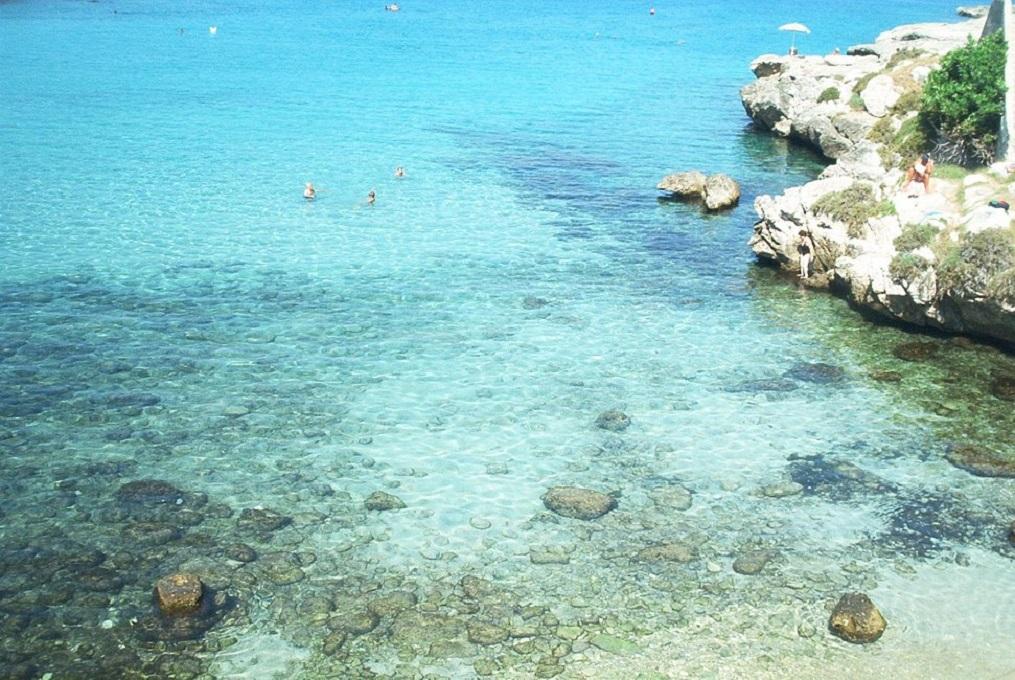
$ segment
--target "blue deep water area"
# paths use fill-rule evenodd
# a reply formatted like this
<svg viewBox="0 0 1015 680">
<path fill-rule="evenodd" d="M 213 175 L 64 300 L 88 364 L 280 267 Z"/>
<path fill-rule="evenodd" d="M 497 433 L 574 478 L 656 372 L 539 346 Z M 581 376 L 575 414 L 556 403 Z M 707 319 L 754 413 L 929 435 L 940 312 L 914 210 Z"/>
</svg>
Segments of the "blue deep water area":
<svg viewBox="0 0 1015 680">
<path fill-rule="evenodd" d="M 796 38 L 802 53 L 830 53 L 903 23 L 955 20 L 953 1 L 759 2 L 650 2 L 406 0 L 396 14 L 379 2 L 16 1 L 0 2 L 0 335 L 0 675 L 7 677 L 476 677 L 819 677 L 830 662 L 849 672 L 975 677 L 1009 672 L 1015 586 L 1006 528 L 1015 517 L 1012 480 L 973 476 L 945 460 L 958 441 L 1003 451 L 1011 445 L 1011 410 L 989 394 L 989 378 L 1012 361 L 994 350 L 936 339 L 937 363 L 913 365 L 891 354 L 909 335 L 865 321 L 834 299 L 807 292 L 755 265 L 748 247 L 755 197 L 805 182 L 821 170 L 818 158 L 751 128 L 737 97 L 755 55 L 788 49 L 783 22 L 804 21 L 813 33 Z M 655 185 L 668 172 L 691 169 L 732 174 L 745 189 L 739 208 L 717 215 L 658 200 Z M 869 592 L 891 626 L 871 653 L 824 634 L 831 601 L 850 589 Z M 177 570 L 201 575 L 210 604 L 197 624 L 159 618 L 151 602 L 155 581 Z M 548 512 L 541 497 L 558 484 L 610 493 L 618 508 L 591 523 Z M 380 512 L 363 502 L 380 490 L 406 506 Z M 626 430 L 595 425 L 609 409 L 629 415 Z M 876 370 L 899 372 L 902 386 L 868 378 Z M 749 575 L 732 566 L 745 556 L 764 567 Z M 316 201 L 301 198 L 308 180 L 319 188 Z"/>
</svg>

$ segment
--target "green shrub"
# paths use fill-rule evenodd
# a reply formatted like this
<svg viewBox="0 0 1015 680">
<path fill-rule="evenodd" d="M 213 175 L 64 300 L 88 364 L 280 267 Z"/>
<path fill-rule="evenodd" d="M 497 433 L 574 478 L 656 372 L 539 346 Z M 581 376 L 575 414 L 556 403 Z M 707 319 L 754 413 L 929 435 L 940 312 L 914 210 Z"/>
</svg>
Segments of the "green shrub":
<svg viewBox="0 0 1015 680">
<path fill-rule="evenodd" d="M 955 147 L 949 151 L 962 163 L 972 160 L 988 163 L 993 159 L 1005 91 L 1004 76 L 1007 46 L 1000 31 L 975 42 L 971 37 L 965 46 L 949 53 L 942 59 L 940 69 L 931 73 L 924 89 L 921 106 L 921 117 L 926 125 Z"/>
<path fill-rule="evenodd" d="M 909 282 L 914 281 L 921 277 L 930 267 L 930 263 L 925 257 L 908 252 L 895 254 L 889 266 L 889 273 L 893 279 L 898 282 Z"/>
<path fill-rule="evenodd" d="M 896 133 L 891 117 L 885 117 L 878 120 L 871 129 L 867 135 L 867 139 L 878 144 L 889 144 L 894 138 Z"/>
<path fill-rule="evenodd" d="M 879 72 L 873 72 L 865 75 L 858 80 L 853 86 L 852 91 L 854 94 L 859 95 L 867 86 L 873 78 L 880 74 Z"/>
<path fill-rule="evenodd" d="M 938 232 L 937 228 L 931 225 L 925 224 L 908 224 L 903 229 L 902 233 L 894 240 L 894 244 L 899 253 L 909 252 L 925 246 L 929 246 L 933 241 Z"/>
<path fill-rule="evenodd" d="M 929 139 L 919 117 L 913 117 L 904 121 L 892 140 L 887 146 L 887 152 L 881 154 L 882 161 L 885 168 L 897 167 L 904 169 L 916 158 L 931 146 Z"/>
<path fill-rule="evenodd" d="M 838 101 L 841 95 L 839 89 L 835 87 L 828 87 L 818 96 L 817 103 L 823 103 L 831 101 Z"/>
<path fill-rule="evenodd" d="M 905 48 L 898 51 L 891 57 L 886 66 L 886 69 L 891 70 L 903 62 L 908 60 L 915 59 L 921 56 L 925 53 L 924 51 L 916 48 Z"/>
<path fill-rule="evenodd" d="M 1015 266 L 997 274 L 991 278 L 988 287 L 988 292 L 991 296 L 999 299 L 1009 304 L 1015 304 Z"/>
<path fill-rule="evenodd" d="M 813 213 L 826 215 L 832 219 L 846 224 L 848 234 L 853 238 L 863 237 L 863 229 L 869 219 L 895 213 L 894 205 L 888 200 L 877 201 L 873 187 L 869 184 L 857 182 L 841 191 L 831 192 L 819 198 L 812 207 Z"/>
<path fill-rule="evenodd" d="M 857 111 L 862 111 L 865 107 L 862 98 L 857 94 L 855 93 L 851 95 L 848 104 L 852 110 Z"/>
<path fill-rule="evenodd" d="M 919 110 L 922 102 L 922 91 L 915 89 L 903 93 L 892 107 L 890 112 L 896 115 L 902 115 Z"/>
<path fill-rule="evenodd" d="M 1015 243 L 1007 230 L 995 229 L 988 229 L 977 234 L 965 236 L 959 246 L 950 250 L 940 262 L 937 268 L 939 286 L 943 289 L 964 290 L 976 293 L 982 293 L 987 291 L 995 276 L 1015 267 Z"/>
</svg>

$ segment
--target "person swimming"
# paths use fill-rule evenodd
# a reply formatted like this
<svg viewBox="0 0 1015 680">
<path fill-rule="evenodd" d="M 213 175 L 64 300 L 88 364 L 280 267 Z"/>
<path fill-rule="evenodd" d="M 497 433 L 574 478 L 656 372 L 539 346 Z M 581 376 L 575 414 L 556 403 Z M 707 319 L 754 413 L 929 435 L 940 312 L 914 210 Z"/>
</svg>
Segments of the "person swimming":
<svg viewBox="0 0 1015 680">
<path fill-rule="evenodd" d="M 376 194 L 374 190 L 370 190 L 367 196 L 367 204 L 370 205 L 374 205 L 376 198 Z"/>
<path fill-rule="evenodd" d="M 398 12 L 400 8 L 398 4 L 397 3 L 393 3 L 385 6 L 385 10 L 391 12 Z"/>
<path fill-rule="evenodd" d="M 400 178 L 405 176 L 405 171 L 404 167 L 400 166 L 399 166 L 395 168 L 394 175 L 396 178 Z"/>
<path fill-rule="evenodd" d="M 308 200 L 314 200 L 316 197 L 316 190 L 312 182 L 306 182 L 305 187 L 303 194 L 303 197 Z"/>
</svg>

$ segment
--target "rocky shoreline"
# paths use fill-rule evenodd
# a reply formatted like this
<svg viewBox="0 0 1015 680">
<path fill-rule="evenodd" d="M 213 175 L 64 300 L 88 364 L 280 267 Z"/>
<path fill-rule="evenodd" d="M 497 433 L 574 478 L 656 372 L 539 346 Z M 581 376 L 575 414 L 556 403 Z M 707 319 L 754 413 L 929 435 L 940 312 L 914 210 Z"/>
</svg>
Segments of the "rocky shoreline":
<svg viewBox="0 0 1015 680">
<path fill-rule="evenodd" d="M 814 288 L 827 288 L 846 297 L 853 305 L 887 318 L 920 327 L 990 339 L 1010 348 L 1015 347 L 1015 269 L 1008 243 L 1015 242 L 1011 219 L 1006 210 L 987 206 L 991 200 L 1011 201 L 1014 188 L 1003 165 L 977 172 L 938 172 L 928 193 L 904 187 L 904 169 L 921 149 L 912 140 L 922 87 L 944 54 L 981 35 L 987 19 L 982 16 L 956 23 L 906 25 L 882 33 L 874 43 L 850 47 L 845 55 L 809 56 L 761 55 L 750 66 L 758 79 L 741 90 L 742 104 L 756 126 L 813 148 L 832 162 L 816 180 L 776 196 L 759 196 L 754 204 L 759 217 L 750 244 L 759 259 L 791 272 L 800 272 L 799 248 L 804 241 L 813 254 L 812 273 L 802 284 Z M 962 16 L 978 13 L 963 7 Z"/>
</svg>

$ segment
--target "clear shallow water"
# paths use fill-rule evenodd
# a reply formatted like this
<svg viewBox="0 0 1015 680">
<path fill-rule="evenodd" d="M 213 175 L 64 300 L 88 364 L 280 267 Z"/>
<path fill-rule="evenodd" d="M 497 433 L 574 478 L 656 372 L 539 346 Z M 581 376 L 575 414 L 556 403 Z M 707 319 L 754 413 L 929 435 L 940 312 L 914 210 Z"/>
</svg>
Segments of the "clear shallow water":
<svg viewBox="0 0 1015 680">
<path fill-rule="evenodd" d="M 103 674 L 340 677 L 560 673 L 565 677 L 611 677 L 613 667 L 668 676 L 737 675 L 730 653 L 761 675 L 812 674 L 828 659 L 852 668 L 913 669 L 921 650 L 948 644 L 983 662 L 961 672 L 1001 674 L 1015 590 L 1004 532 L 1015 513 L 1011 480 L 971 477 L 942 458 L 954 440 L 1010 448 L 1011 408 L 988 393 L 991 371 L 1011 370 L 1011 360 L 990 350 L 949 344 L 926 366 L 900 362 L 890 352 L 905 334 L 869 325 L 833 299 L 801 293 L 752 264 L 747 247 L 753 196 L 804 181 L 819 169 L 812 158 L 748 129 L 736 94 L 753 55 L 787 47 L 775 25 L 800 19 L 816 30 L 799 44 L 816 52 L 867 40 L 897 23 L 950 19 L 950 2 L 814 8 L 736 3 L 641 6 L 428 3 L 391 14 L 369 6 L 280 4 L 10 3 L 0 6 L 0 113 L 0 339 L 2 376 L 4 668 L 11 674 Z M 233 600 L 203 640 L 159 642 L 168 632 L 149 624 L 151 586 L 158 577 L 184 566 Z M 665 172 L 691 167 L 731 173 L 746 187 L 742 207 L 719 217 L 655 200 L 654 184 Z M 869 591 L 890 619 L 881 650 L 868 655 L 823 633 L 829 602 L 850 588 Z M 547 514 L 539 497 L 554 484 L 574 484 L 617 494 L 619 509 L 591 524 Z M 116 493 L 126 481 L 155 478 L 193 495 L 135 502 Z M 694 548 L 688 564 L 647 562 L 634 557 L 644 546 L 676 539 Z M 942 588 L 962 636 L 926 624 L 927 603 Z M 240 511 L 262 505 L 293 519 L 284 529 L 252 531 Z M 731 562 L 750 549 L 767 549 L 774 559 L 755 577 L 732 572 Z M 602 633 L 639 643 L 639 652 L 621 659 L 588 643 Z M 596 415 L 612 407 L 632 415 L 632 427 L 617 435 L 594 427 Z M 362 500 L 376 489 L 396 494 L 407 508 L 367 513 Z M 769 499 L 759 488 L 792 478 L 806 485 L 802 495 Z M 485 646 L 467 626 L 491 622 L 514 636 Z M 840 366 L 845 379 L 822 385 L 805 369 L 818 362 Z M 348 622 L 370 605 L 380 614 L 372 632 L 352 632 Z M 876 368 L 905 374 L 897 386 L 867 379 Z M 250 564 L 228 559 L 238 541 L 259 553 Z M 299 198 L 307 179 L 323 189 L 313 205 Z M 673 507 L 680 486 L 694 493 L 690 509 Z M 459 582 L 469 574 L 490 582 L 478 591 Z M 399 606 L 375 600 L 407 592 Z"/>
</svg>

